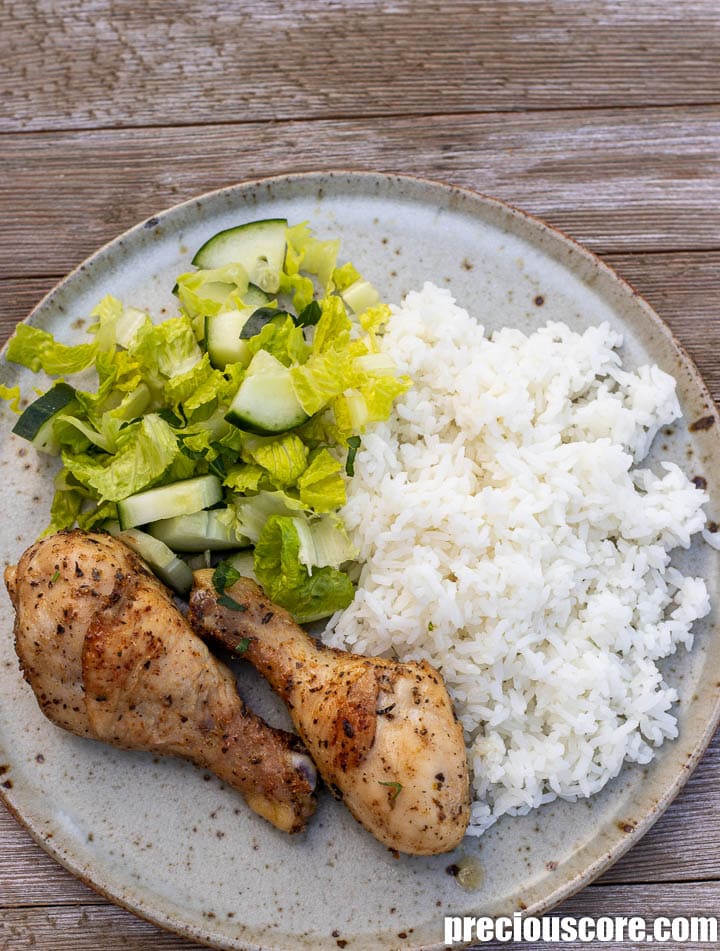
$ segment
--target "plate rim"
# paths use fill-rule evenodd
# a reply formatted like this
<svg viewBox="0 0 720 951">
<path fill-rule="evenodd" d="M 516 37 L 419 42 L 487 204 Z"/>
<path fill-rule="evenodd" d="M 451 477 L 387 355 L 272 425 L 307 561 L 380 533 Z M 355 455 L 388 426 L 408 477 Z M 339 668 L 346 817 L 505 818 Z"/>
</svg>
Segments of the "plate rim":
<svg viewBox="0 0 720 951">
<path fill-rule="evenodd" d="M 660 316 L 640 292 L 609 263 L 563 230 L 534 213 L 467 185 L 459 185 L 425 176 L 368 169 L 339 167 L 265 176 L 242 180 L 194 195 L 145 218 L 103 243 L 56 282 L 18 323 L 29 323 L 67 284 L 115 247 L 153 227 L 161 225 L 165 218 L 206 200 L 218 199 L 236 192 L 278 186 L 306 185 L 321 189 L 327 180 L 346 178 L 357 183 L 376 181 L 388 187 L 395 183 L 440 190 L 449 196 L 456 194 L 504 213 L 559 242 L 604 274 L 639 305 L 645 316 L 670 344 L 707 404 L 707 415 L 713 417 L 715 434 L 720 430 L 720 412 L 694 360 L 687 352 L 670 326 Z M 542 898 L 522 908 L 521 915 L 541 915 L 577 893 L 613 865 L 639 841 L 661 817 L 683 788 L 705 753 L 720 723 L 720 697 L 718 693 L 711 712 L 682 769 L 656 802 L 623 838 L 618 839 L 599 859 L 577 872 Z M 44 851 L 75 877 L 102 897 L 145 921 L 171 933 L 223 951 L 270 951 L 270 946 L 252 943 L 243 938 L 228 942 L 221 936 L 212 934 L 211 925 L 203 932 L 189 922 L 180 922 L 159 910 L 147 908 L 141 900 L 135 904 L 90 878 L 80 865 L 64 854 L 11 803 L 9 791 L 0 785 L 0 800 L 18 823 Z M 405 945 L 415 951 L 441 951 L 445 944 Z M 5 363 L 9 337 L 0 350 L 0 363 Z M 456 947 L 467 947 L 469 943 L 456 943 Z"/>
</svg>

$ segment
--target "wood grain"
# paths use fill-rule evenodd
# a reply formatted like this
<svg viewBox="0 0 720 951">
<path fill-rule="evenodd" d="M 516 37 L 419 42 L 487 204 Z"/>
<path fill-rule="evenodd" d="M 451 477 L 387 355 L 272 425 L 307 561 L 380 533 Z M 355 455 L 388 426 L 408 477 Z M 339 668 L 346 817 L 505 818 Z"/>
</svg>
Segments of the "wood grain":
<svg viewBox="0 0 720 951">
<path fill-rule="evenodd" d="M 648 924 L 656 918 L 689 915 L 720 917 L 720 883 L 695 883 L 688 885 L 664 885 L 602 886 L 586 889 L 557 908 L 554 915 L 590 916 L 596 919 L 607 916 L 642 916 Z M 648 947 L 643 943 L 617 942 L 610 944 L 598 940 L 581 944 L 548 943 L 485 945 L 479 947 L 507 948 L 513 951 L 567 951 L 567 947 L 579 947 L 599 951 L 603 949 L 638 949 Z M 660 946 L 672 950 L 689 949 L 696 951 L 705 951 L 713 945 L 690 942 L 681 944 L 669 942 Z"/>
<path fill-rule="evenodd" d="M 681 882 L 716 879 L 720 880 L 720 866 L 715 836 L 707 831 L 720 828 L 720 798 L 717 794 L 720 784 L 720 732 L 715 737 L 698 767 L 679 796 L 642 840 L 598 880 L 600 884 L 616 883 Z"/>
<path fill-rule="evenodd" d="M 657 109 L 486 116 L 435 116 L 373 120 L 148 130 L 116 130 L 1 136 L 5 173 L 0 179 L 0 217 L 3 222 L 0 256 L 0 278 L 65 273 L 104 242 L 169 205 L 214 188 L 265 175 L 317 169 L 352 167 L 424 175 L 475 188 L 538 214 L 599 252 L 719 249 L 720 245 L 720 110 L 719 106 L 692 109 Z"/>
<path fill-rule="evenodd" d="M 146 0 L 142 5 L 126 0 L 63 0 L 60 13 L 50 0 L 21 0 L 5 6 L 4 22 L 5 64 L 12 65 L 12 81 L 7 82 L 0 128 L 12 130 L 129 125 L 170 125 L 324 117 L 402 115 L 458 112 L 719 102 L 720 7 L 710 0 L 632 0 L 490 2 L 456 0 L 450 5 L 433 0 L 334 0 L 312 4 L 297 0 L 257 0 L 253 3 Z"/>
<path fill-rule="evenodd" d="M 5 911 L 0 918 L 0 951 L 37 951 L 42 948 L 51 951 L 151 951 L 193 951 L 202 947 L 184 938 L 167 933 L 119 908 L 107 904 L 99 906 L 28 908 Z"/>
<path fill-rule="evenodd" d="M 134 917 L 121 909 L 110 905 L 71 907 L 21 908 L 6 911 L 0 919 L 0 951 L 27 951 L 45 948 L 55 951 L 135 951 L 199 951 L 200 945 L 185 939 L 161 932 L 153 926 Z M 559 915 L 590 916 L 597 918 L 608 915 L 644 917 L 649 923 L 656 918 L 688 914 L 720 917 L 720 882 L 683 885 L 602 886 L 587 889 L 558 908 L 555 913 Z M 568 948 L 567 944 L 520 944 L 511 943 L 501 945 L 514 951 L 532 951 L 535 947 L 555 951 Z M 706 951 L 708 945 L 667 943 L 662 946 L 669 949 L 682 947 L 694 951 Z M 597 941 L 581 945 L 593 951 L 601 951 L 610 945 Z M 494 948 L 498 945 L 482 945 Z"/>
<path fill-rule="evenodd" d="M 601 254 L 651 302 L 695 359 L 715 399 L 720 401 L 720 10 L 717 0 L 592 0 L 326 0 L 259 0 L 247 5 L 230 0 L 16 0 L 3 6 L 0 66 L 0 335 L 2 339 L 56 281 L 100 245 L 143 218 L 202 191 L 265 175 L 340 167 L 411 173 L 477 188 L 537 213 Z M 558 909 L 573 914 L 720 914 L 720 735 L 716 738 L 682 794 L 642 841 L 598 881 Z M 200 946 L 165 933 L 106 902 L 51 860 L 0 807 L 0 951 L 192 951 Z M 520 951 L 555 951 L 555 945 L 504 945 Z"/>
</svg>

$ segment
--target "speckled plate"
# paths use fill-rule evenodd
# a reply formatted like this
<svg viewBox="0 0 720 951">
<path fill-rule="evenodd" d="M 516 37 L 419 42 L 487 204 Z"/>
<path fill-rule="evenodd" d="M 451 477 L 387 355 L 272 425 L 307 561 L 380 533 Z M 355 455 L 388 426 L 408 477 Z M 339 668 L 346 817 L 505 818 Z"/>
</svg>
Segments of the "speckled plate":
<svg viewBox="0 0 720 951">
<path fill-rule="evenodd" d="M 101 893 L 159 925 L 218 948 L 360 949 L 440 947 L 444 914 L 494 914 L 546 910 L 599 874 L 646 831 L 681 787 L 709 741 L 719 717 L 720 644 L 715 613 L 697 626 L 693 652 L 680 651 L 665 667 L 666 678 L 679 689 L 680 739 L 665 745 L 650 768 L 629 767 L 598 796 L 578 803 L 555 802 L 523 818 L 504 818 L 480 839 L 467 838 L 456 853 L 430 858 L 396 857 L 377 843 L 325 794 L 307 833 L 292 839 L 274 830 L 246 808 L 238 795 L 210 776 L 181 761 L 122 751 L 63 733 L 43 717 L 19 671 L 11 637 L 12 611 L 3 589 L 0 652 L 0 789 L 10 809 L 50 854 Z M 174 309 L 174 275 L 188 268 L 192 250 L 216 231 L 248 219 L 285 216 L 293 221 L 308 219 L 319 235 L 342 237 L 342 251 L 392 302 L 427 279 L 453 288 L 456 298 L 488 326 L 513 325 L 527 331 L 551 317 L 581 328 L 606 320 L 625 334 L 624 359 L 631 365 L 652 360 L 677 377 L 685 419 L 661 437 L 654 450 L 708 481 L 710 518 L 720 514 L 718 422 L 714 406 L 696 370 L 651 308 L 598 259 L 545 224 L 499 202 L 465 190 L 403 177 L 341 172 L 292 176 L 233 186 L 178 206 L 137 226 L 96 253 L 54 289 L 27 319 L 69 341 L 79 341 L 91 307 L 108 292 L 162 316 Z M 46 523 L 54 467 L 9 433 L 11 414 L 2 408 L 0 519 L 5 559 L 14 561 Z M 677 561 L 704 576 L 718 604 L 718 553 L 699 541 Z M 285 715 L 261 684 L 242 668 L 238 673 L 244 693 L 278 723 Z M 473 859 L 482 871 L 476 891 L 464 891 L 445 868 L 463 857 Z M 2 362 L 0 380 L 30 393 L 35 381 L 27 371 Z"/>
</svg>

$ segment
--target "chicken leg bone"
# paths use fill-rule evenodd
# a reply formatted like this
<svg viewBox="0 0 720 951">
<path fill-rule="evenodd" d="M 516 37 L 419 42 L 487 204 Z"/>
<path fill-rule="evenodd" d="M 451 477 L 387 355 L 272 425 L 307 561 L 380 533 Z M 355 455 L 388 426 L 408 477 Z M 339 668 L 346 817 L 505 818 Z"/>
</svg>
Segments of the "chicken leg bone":
<svg viewBox="0 0 720 951">
<path fill-rule="evenodd" d="M 5 579 L 16 612 L 15 643 L 21 665 L 44 713 L 57 725 L 79 735 L 102 740 L 119 747 L 181 756 L 212 772 L 244 796 L 250 807 L 282 831 L 293 832 L 302 829 L 315 807 L 315 768 L 294 735 L 273 728 L 249 711 L 238 694 L 232 672 L 216 660 L 177 609 L 165 588 L 130 550 L 108 535 L 74 531 L 56 534 L 31 546 L 21 557 L 17 566 L 6 568 Z"/>
<path fill-rule="evenodd" d="M 219 604 L 210 569 L 195 572 L 195 584 L 190 600 L 190 621 L 197 634 L 217 640 L 246 657 L 265 677 L 286 702 L 295 725 L 325 781 L 362 824 L 388 847 L 412 854 L 435 854 L 453 849 L 463 838 L 469 819 L 469 776 L 462 730 L 440 674 L 426 662 L 397 663 L 382 658 L 366 657 L 328 648 L 307 635 L 283 609 L 271 603 L 253 580 L 242 578 L 226 590 L 239 609 Z"/>
</svg>

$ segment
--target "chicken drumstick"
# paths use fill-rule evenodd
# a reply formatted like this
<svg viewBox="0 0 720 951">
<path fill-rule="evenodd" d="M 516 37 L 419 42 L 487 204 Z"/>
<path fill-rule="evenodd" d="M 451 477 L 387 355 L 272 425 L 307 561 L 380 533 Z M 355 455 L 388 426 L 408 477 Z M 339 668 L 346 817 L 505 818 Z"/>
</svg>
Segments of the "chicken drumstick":
<svg viewBox="0 0 720 951">
<path fill-rule="evenodd" d="M 203 642 L 197 638 L 173 603 L 166 589 L 131 551 L 111 536 L 74 531 L 57 534 L 32 545 L 4 575 L 16 613 L 15 640 L 20 663 L 44 713 L 57 725 L 82 736 L 103 740 L 116 746 L 184 757 L 211 771 L 243 795 L 251 808 L 284 832 L 300 831 L 314 810 L 315 768 L 292 734 L 272 728 L 248 710 L 237 693 L 233 674 L 212 656 Z"/>
<path fill-rule="evenodd" d="M 365 657 L 329 648 L 309 637 L 282 608 L 272 604 L 254 582 L 244 577 L 226 590 L 240 610 L 219 605 L 210 570 L 195 572 L 195 586 L 190 599 L 190 621 L 198 635 L 216 639 L 242 654 L 263 674 L 288 705 L 294 723 L 326 782 L 370 832 L 389 847 L 412 854 L 435 854 L 453 849 L 463 838 L 469 819 L 469 778 L 463 734 L 440 674 L 425 662 L 396 663 L 382 658 Z"/>
</svg>

